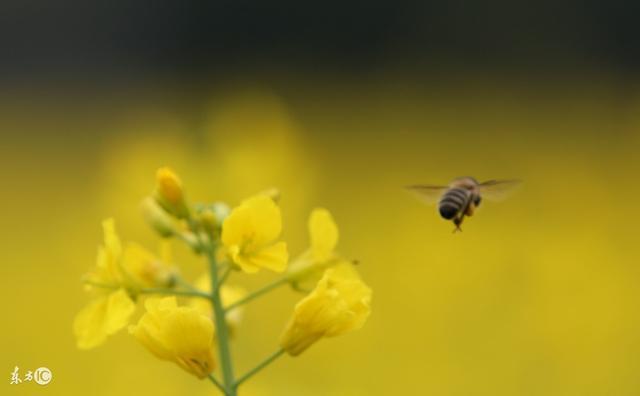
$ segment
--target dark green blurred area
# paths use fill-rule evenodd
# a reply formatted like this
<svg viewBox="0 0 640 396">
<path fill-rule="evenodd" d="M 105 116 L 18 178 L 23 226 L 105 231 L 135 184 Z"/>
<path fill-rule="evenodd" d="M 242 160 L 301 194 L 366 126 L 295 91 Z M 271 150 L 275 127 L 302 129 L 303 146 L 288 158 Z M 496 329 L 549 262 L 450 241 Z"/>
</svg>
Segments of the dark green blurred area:
<svg viewBox="0 0 640 396">
<path fill-rule="evenodd" d="M 517 70 L 547 73 L 562 71 L 569 73 L 582 70 L 635 74 L 640 64 L 640 27 L 637 23 L 638 4 L 630 1 L 516 1 L 495 0 L 482 2 L 440 1 L 299 2 L 295 1 L 144 1 L 116 0 L 105 2 L 66 0 L 56 2 L 5 0 L 0 7 L 0 37 L 2 81 L 66 78 L 99 84 L 103 79 L 139 79 L 154 75 L 175 78 L 225 77 L 230 70 L 274 70 L 289 72 L 361 73 L 392 67 L 422 67 L 453 68 L 471 71 L 478 69 Z"/>
</svg>

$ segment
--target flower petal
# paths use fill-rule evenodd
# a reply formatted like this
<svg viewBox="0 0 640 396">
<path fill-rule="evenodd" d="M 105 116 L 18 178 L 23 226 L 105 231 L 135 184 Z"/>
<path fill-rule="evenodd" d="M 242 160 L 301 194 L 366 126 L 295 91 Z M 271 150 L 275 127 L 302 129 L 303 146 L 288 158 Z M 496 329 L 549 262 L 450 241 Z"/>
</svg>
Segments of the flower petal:
<svg viewBox="0 0 640 396">
<path fill-rule="evenodd" d="M 283 272 L 286 268 L 288 260 L 288 254 L 287 247 L 285 242 L 278 242 L 270 246 L 264 248 L 254 254 L 245 260 L 240 260 L 244 263 L 238 263 L 247 272 L 251 272 L 255 268 L 265 268 L 277 272 Z"/>
<path fill-rule="evenodd" d="M 122 250 L 121 242 L 119 237 L 116 232 L 115 227 L 115 222 L 113 218 L 105 219 L 102 224 L 104 233 L 104 245 L 107 251 L 115 257 L 117 257 L 121 254 Z"/>
<path fill-rule="evenodd" d="M 159 359 L 173 361 L 184 369 L 200 378 L 206 377 L 214 368 L 213 343 L 213 322 L 206 316 L 201 314 L 195 307 L 178 307 L 174 296 L 165 298 L 151 298 L 147 300 L 145 306 L 147 310 L 136 326 L 131 326 L 130 331 L 145 347 Z"/>
<path fill-rule="evenodd" d="M 115 224 L 114 219 L 110 218 L 103 221 L 104 245 L 99 247 L 96 262 L 96 266 L 90 275 L 93 280 L 99 283 L 110 284 L 118 284 L 121 280 L 121 274 L 118 262 L 122 253 L 122 246 L 120 239 L 115 230 Z"/>
<path fill-rule="evenodd" d="M 222 240 L 226 246 L 237 245 L 250 245 L 249 248 L 262 246 L 273 241 L 280 235 L 282 226 L 280 210 L 271 198 L 263 195 L 258 195 L 244 201 L 241 205 L 234 209 L 228 217 L 223 221 Z"/>
<path fill-rule="evenodd" d="M 337 226 L 330 212 L 323 208 L 315 208 L 312 212 L 310 216 L 308 225 L 310 236 L 311 251 L 315 261 L 326 261 L 331 257 L 338 241 L 339 235 Z"/>
<path fill-rule="evenodd" d="M 371 290 L 362 281 L 352 265 L 344 263 L 335 267 L 328 269 L 313 291 L 296 305 L 294 312 L 281 338 L 280 344 L 290 355 L 295 356 L 301 353 L 320 338 L 335 336 L 360 328 L 368 317 L 370 312 Z"/>
<path fill-rule="evenodd" d="M 188 307 L 179 307 L 168 315 L 166 319 L 166 327 L 163 334 L 164 340 L 164 344 L 170 347 L 175 359 L 181 367 L 185 368 L 199 378 L 205 378 L 214 368 L 213 346 L 212 348 L 214 329 L 212 320 L 195 309 Z"/>
<path fill-rule="evenodd" d="M 100 345 L 106 340 L 107 336 L 113 334 L 124 327 L 128 322 L 135 309 L 135 305 L 124 289 L 120 289 L 107 295 L 92 301 L 83 309 L 78 313 L 74 321 L 73 327 L 77 342 L 78 349 L 90 349 Z"/>
</svg>

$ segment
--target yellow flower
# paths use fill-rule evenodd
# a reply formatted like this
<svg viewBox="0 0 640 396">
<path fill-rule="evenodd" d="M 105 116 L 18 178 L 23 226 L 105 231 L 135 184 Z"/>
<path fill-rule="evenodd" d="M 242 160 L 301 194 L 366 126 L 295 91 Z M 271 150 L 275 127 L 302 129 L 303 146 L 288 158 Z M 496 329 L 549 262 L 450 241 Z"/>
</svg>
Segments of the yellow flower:
<svg viewBox="0 0 640 396">
<path fill-rule="evenodd" d="M 184 192 L 181 180 L 170 167 L 162 167 L 157 170 L 156 175 L 156 187 L 154 195 L 157 202 L 166 210 L 170 213 L 180 218 L 185 218 L 189 215 L 184 196 Z"/>
<path fill-rule="evenodd" d="M 362 327 L 370 313 L 371 289 L 362 281 L 352 265 L 345 263 L 326 270 L 324 275 L 313 291 L 296 305 L 293 316 L 290 320 L 281 338 L 280 344 L 291 356 L 297 356 L 322 337 L 333 337 Z"/>
<path fill-rule="evenodd" d="M 96 267 L 86 277 L 86 285 L 89 291 L 93 291 L 99 295 L 77 314 L 73 326 L 78 348 L 83 349 L 90 349 L 103 343 L 106 338 L 126 326 L 135 309 L 135 304 L 132 298 L 136 293 L 137 289 L 145 287 L 172 287 L 175 279 L 176 271 L 163 263 L 168 261 L 168 248 L 164 248 L 163 259 L 159 259 L 137 244 L 127 244 L 123 250 L 120 239 L 115 230 L 115 225 L 113 219 L 103 220 L 104 238 L 104 245 L 99 247 L 97 256 Z"/>
<path fill-rule="evenodd" d="M 90 349 L 100 345 L 105 341 L 108 335 L 112 335 L 125 326 L 135 309 L 135 305 L 125 289 L 121 288 L 122 274 L 120 267 L 120 262 L 122 254 L 122 248 L 120 240 L 116 232 L 113 219 L 103 220 L 104 240 L 104 245 L 99 247 L 95 270 L 86 278 L 90 282 L 89 287 L 100 292 L 99 297 L 92 301 L 76 315 L 73 325 L 73 330 L 75 335 L 78 348 L 83 349 Z M 98 288 L 90 284 L 108 286 L 105 288 Z"/>
<path fill-rule="evenodd" d="M 185 370 L 201 379 L 206 377 L 214 370 L 213 339 L 214 328 L 212 321 L 193 307 L 177 307 L 176 297 L 167 297 L 163 298 L 148 298 L 145 303 L 146 312 L 135 326 L 130 326 L 129 331 L 153 354 L 160 359 L 174 362 Z"/>
<path fill-rule="evenodd" d="M 334 251 L 339 238 L 339 232 L 334 220 L 330 212 L 323 208 L 316 208 L 312 212 L 309 218 L 308 225 L 308 229 L 310 237 L 310 248 L 292 262 L 287 271 L 287 276 L 294 287 L 301 289 L 309 289 L 320 279 L 324 271 L 329 267 L 335 265 L 344 260 Z"/>
<path fill-rule="evenodd" d="M 264 195 L 258 195 L 244 201 L 240 206 L 236 207 L 224 221 L 221 239 L 233 261 L 246 273 L 255 273 L 261 268 L 266 268 L 280 273 L 285 270 L 288 258 L 287 248 L 285 242 L 275 242 L 281 232 L 281 215 L 280 210 L 271 198 Z"/>
<path fill-rule="evenodd" d="M 247 294 L 245 289 L 241 287 L 223 284 L 220 289 L 220 296 L 222 301 L 222 305 L 226 307 L 244 298 Z M 240 306 L 230 311 L 225 314 L 225 319 L 231 335 L 234 335 L 242 320 L 244 313 L 244 307 Z M 189 305 L 197 309 L 203 314 L 209 317 L 213 320 L 212 306 L 209 300 L 201 298 L 193 298 L 189 300 Z M 204 274 L 195 282 L 194 286 L 201 291 L 208 293 L 211 291 L 211 284 L 209 274 Z"/>
</svg>

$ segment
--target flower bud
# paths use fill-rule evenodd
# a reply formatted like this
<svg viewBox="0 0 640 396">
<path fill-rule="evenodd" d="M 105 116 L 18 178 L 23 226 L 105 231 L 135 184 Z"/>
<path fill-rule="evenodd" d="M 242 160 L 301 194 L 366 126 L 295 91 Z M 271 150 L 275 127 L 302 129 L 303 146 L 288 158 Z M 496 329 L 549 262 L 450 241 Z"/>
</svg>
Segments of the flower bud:
<svg viewBox="0 0 640 396">
<path fill-rule="evenodd" d="M 196 254 L 200 254 L 203 252 L 203 248 L 197 235 L 191 232 L 183 232 L 181 235 L 182 240 L 190 247 L 191 247 L 193 252 Z"/>
<path fill-rule="evenodd" d="M 146 197 L 141 204 L 141 208 L 144 217 L 148 224 L 163 237 L 169 237 L 175 234 L 176 230 L 174 220 L 152 197 Z"/>
<path fill-rule="evenodd" d="M 157 170 L 156 175 L 156 188 L 154 193 L 154 197 L 158 204 L 164 208 L 168 212 L 179 218 L 184 218 L 188 217 L 189 213 L 184 196 L 184 192 L 181 181 L 177 175 L 168 167 L 164 167 Z"/>
<path fill-rule="evenodd" d="M 198 217 L 199 221 L 203 228 L 207 233 L 215 238 L 219 237 L 223 222 L 230 213 L 230 208 L 225 203 L 217 202 L 212 204 L 204 205 L 199 209 Z"/>
<path fill-rule="evenodd" d="M 223 202 L 214 202 L 210 207 L 213 212 L 215 215 L 218 224 L 220 227 L 226 218 L 227 218 L 231 211 L 230 207 L 225 203 Z"/>
<path fill-rule="evenodd" d="M 213 235 L 217 234 L 218 226 L 215 215 L 212 210 L 207 208 L 202 211 L 198 216 L 199 220 L 201 224 L 204 229 L 208 234 Z"/>
</svg>

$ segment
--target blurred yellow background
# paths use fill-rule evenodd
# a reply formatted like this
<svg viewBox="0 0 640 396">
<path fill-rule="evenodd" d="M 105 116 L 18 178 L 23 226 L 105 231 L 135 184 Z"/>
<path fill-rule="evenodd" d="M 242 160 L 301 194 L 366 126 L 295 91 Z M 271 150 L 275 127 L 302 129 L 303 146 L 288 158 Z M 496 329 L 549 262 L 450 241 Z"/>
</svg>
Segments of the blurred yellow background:
<svg viewBox="0 0 640 396">
<path fill-rule="evenodd" d="M 116 113 L 61 113 L 54 109 L 2 106 L 0 159 L 2 172 L 1 216 L 2 300 L 1 363 L 4 379 L 1 395 L 216 395 L 215 387 L 155 358 L 124 331 L 110 338 L 104 346 L 88 352 L 77 351 L 71 329 L 73 317 L 87 300 L 79 279 L 93 264 L 104 218 L 113 216 L 122 238 L 156 248 L 158 240 L 139 214 L 139 201 L 153 189 L 155 168 L 169 164 L 181 175 L 192 202 L 223 200 L 233 204 L 272 185 L 281 189 L 285 239 L 294 255 L 307 248 L 307 216 L 313 207 L 324 206 L 333 213 L 341 232 L 339 251 L 360 261 L 359 271 L 374 293 L 372 314 L 362 331 L 321 341 L 297 358 L 283 357 L 242 387 L 240 395 L 559 395 L 640 395 L 640 255 L 637 246 L 638 149 L 640 145 L 640 90 L 620 92 L 614 82 L 598 75 L 598 84 L 590 80 L 553 84 L 512 84 L 497 80 L 460 81 L 454 84 L 416 83 L 398 78 L 375 82 L 325 83 L 297 82 L 275 91 L 262 84 L 211 90 L 195 119 L 175 110 L 173 102 L 133 95 Z M 477 214 L 465 222 L 462 233 L 452 234 L 453 226 L 401 188 L 412 183 L 443 183 L 463 174 L 485 179 L 518 177 L 526 184 L 504 204 L 484 202 Z M 238 373 L 244 372 L 276 348 L 278 338 L 299 295 L 285 287 L 247 306 L 245 320 L 232 347 Z M 46 365 L 55 377 L 49 386 L 8 384 L 14 365 L 24 371 Z M 195 279 L 206 266 L 176 242 L 176 256 L 187 279 Z M 258 277 L 234 274 L 230 281 L 252 289 L 276 276 L 263 271 Z"/>
</svg>

